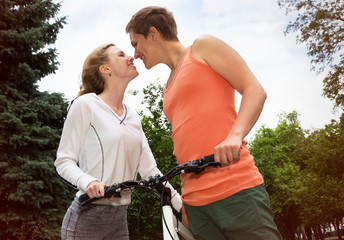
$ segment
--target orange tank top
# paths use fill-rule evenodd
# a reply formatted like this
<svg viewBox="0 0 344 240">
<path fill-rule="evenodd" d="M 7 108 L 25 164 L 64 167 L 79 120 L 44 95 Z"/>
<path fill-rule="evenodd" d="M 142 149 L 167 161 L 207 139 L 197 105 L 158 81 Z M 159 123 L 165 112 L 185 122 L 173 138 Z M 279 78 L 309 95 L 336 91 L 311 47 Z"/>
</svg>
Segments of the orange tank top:
<svg viewBox="0 0 344 240">
<path fill-rule="evenodd" d="M 168 88 L 165 87 L 163 94 L 163 106 L 165 115 L 172 125 L 172 139 L 174 143 L 174 154 L 179 164 L 213 153 L 215 147 L 223 141 L 227 136 L 237 116 L 235 109 L 235 91 L 226 79 L 217 73 L 210 67 L 198 61 L 192 57 L 191 51 L 192 47 L 190 46 L 187 51 L 174 78 Z M 211 203 L 225 198 L 241 190 L 253 187 L 263 183 L 263 179 L 257 168 L 254 164 L 253 158 L 250 154 L 246 146 L 247 142 L 243 140 L 243 145 L 240 151 L 240 158 L 238 162 L 227 167 L 212 169 L 207 169 L 199 175 L 191 173 L 181 175 L 182 185 L 182 198 L 185 203 L 194 206 L 199 206 Z"/>
</svg>

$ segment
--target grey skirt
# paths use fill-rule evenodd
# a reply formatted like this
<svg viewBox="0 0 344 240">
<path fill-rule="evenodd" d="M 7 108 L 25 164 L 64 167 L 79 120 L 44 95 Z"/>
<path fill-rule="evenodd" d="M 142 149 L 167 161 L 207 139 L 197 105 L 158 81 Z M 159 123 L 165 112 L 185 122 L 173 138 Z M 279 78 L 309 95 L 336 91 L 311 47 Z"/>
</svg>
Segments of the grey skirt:
<svg viewBox="0 0 344 240">
<path fill-rule="evenodd" d="M 89 204 L 83 207 L 76 198 L 67 211 L 62 224 L 61 233 L 61 240 L 110 240 L 114 239 L 119 240 L 125 240 L 129 239 L 129 236 L 127 222 L 127 206 L 110 206 L 94 204 Z"/>
</svg>

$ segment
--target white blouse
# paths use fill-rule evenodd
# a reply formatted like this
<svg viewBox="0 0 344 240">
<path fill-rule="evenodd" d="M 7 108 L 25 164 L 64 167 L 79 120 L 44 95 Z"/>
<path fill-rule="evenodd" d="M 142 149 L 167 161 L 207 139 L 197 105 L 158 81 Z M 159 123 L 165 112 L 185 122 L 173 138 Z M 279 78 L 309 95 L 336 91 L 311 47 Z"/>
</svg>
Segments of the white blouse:
<svg viewBox="0 0 344 240">
<path fill-rule="evenodd" d="M 156 174 L 162 174 L 157 167 L 156 163 L 141 126 L 141 120 L 137 114 L 123 103 L 123 114 L 119 116 L 100 98 L 95 93 L 89 93 L 76 98 L 70 107 L 65 121 L 55 163 L 56 171 L 61 178 L 70 185 L 80 190 L 76 193 L 77 197 L 84 193 L 89 183 L 95 180 L 103 182 L 107 185 L 118 183 L 129 180 L 135 180 L 138 172 L 144 180 Z M 123 191 L 120 198 L 115 198 L 114 203 L 106 199 L 97 201 L 96 204 L 111 205 L 126 205 L 130 203 L 131 191 Z M 172 203 L 175 209 L 179 211 L 182 204 L 179 194 L 169 185 L 172 190 Z"/>
</svg>

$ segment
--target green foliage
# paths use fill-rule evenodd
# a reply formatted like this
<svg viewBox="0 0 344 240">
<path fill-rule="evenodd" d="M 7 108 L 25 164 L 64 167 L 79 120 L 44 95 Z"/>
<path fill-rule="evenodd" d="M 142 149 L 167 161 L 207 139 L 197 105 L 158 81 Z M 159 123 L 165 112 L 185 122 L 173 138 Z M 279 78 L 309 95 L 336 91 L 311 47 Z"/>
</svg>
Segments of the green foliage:
<svg viewBox="0 0 344 240">
<path fill-rule="evenodd" d="M 0 225 L 1 239 L 55 239 L 59 238 L 61 220 L 72 194 L 57 177 L 54 171 L 53 163 L 63 124 L 67 104 L 62 95 L 56 93 L 38 92 L 36 83 L 42 78 L 52 73 L 57 69 L 56 50 L 48 47 L 55 42 L 59 30 L 65 22 L 65 18 L 59 19 L 54 18 L 61 5 L 45 0 L 15 1 L 5 0 L 0 2 L 0 123 L 0 146 L 1 150 L 0 161 Z"/>
<path fill-rule="evenodd" d="M 325 128 L 313 131 L 308 138 L 309 144 L 305 150 L 309 156 L 307 160 L 307 165 L 309 170 L 316 173 L 320 175 L 328 175 L 340 179 L 344 171 L 344 150 L 342 144 L 344 141 L 344 129 L 341 122 L 336 121 L 332 119 L 331 123 L 326 125 Z"/>
<path fill-rule="evenodd" d="M 285 239 L 295 239 L 294 233 L 299 226 L 318 228 L 321 223 L 324 227 L 329 222 L 333 222 L 344 217 L 344 195 L 343 186 L 344 176 L 343 171 L 344 151 L 342 145 L 344 138 L 344 113 L 339 121 L 332 120 L 325 128 L 311 131 L 307 131 L 302 129 L 298 120 L 298 115 L 295 111 L 288 114 L 281 114 L 279 122 L 275 129 L 268 128 L 264 126 L 259 129 L 253 141 L 250 146 L 250 150 L 255 159 L 257 165 L 264 178 L 270 198 L 272 208 L 275 214 L 275 220 L 278 227 Z"/>
<path fill-rule="evenodd" d="M 300 168 L 297 164 L 298 160 L 294 153 L 305 137 L 304 133 L 297 119 L 298 115 L 295 111 L 291 113 L 280 115 L 280 119 L 279 123 L 275 129 L 267 128 L 263 126 L 257 133 L 254 140 L 250 146 L 250 152 L 254 157 L 257 165 L 264 178 L 267 190 L 270 196 L 271 206 L 275 213 L 275 219 L 280 231 L 286 236 L 293 235 L 300 222 L 298 217 L 299 207 L 299 200 L 296 195 L 299 188 L 300 174 Z"/>
<path fill-rule="evenodd" d="M 325 128 L 316 130 L 309 135 L 307 140 L 308 142 L 303 151 L 306 156 L 304 160 L 306 168 L 307 177 L 302 179 L 302 185 L 305 186 L 300 193 L 304 210 L 302 214 L 303 221 L 308 224 L 325 223 L 335 219 L 339 219 L 344 215 L 343 196 L 344 193 L 342 188 L 344 179 L 343 171 L 344 151 L 342 144 L 344 140 L 344 133 L 343 122 L 338 122 L 332 119 L 331 123 L 326 125 Z"/>
<path fill-rule="evenodd" d="M 143 90 L 144 96 L 144 101 L 141 103 L 147 106 L 145 110 L 139 113 L 142 117 L 142 126 L 147 138 L 153 154 L 156 159 L 158 167 L 162 173 L 165 173 L 176 165 L 176 160 L 172 153 L 173 153 L 173 143 L 171 137 L 171 126 L 163 113 L 162 92 L 163 88 L 160 83 L 156 84 L 150 84 Z M 137 196 L 133 195 L 132 200 L 128 210 L 128 222 L 131 239 L 138 239 L 138 228 L 139 226 L 142 239 L 162 239 L 162 224 L 160 208 L 160 198 L 150 193 L 148 194 L 143 191 L 137 191 L 138 196 L 139 196 L 148 212 L 145 212 Z M 180 192 L 180 179 L 177 177 L 170 182 L 174 188 Z M 138 225 L 139 210 L 140 212 L 140 225 Z"/>
<path fill-rule="evenodd" d="M 294 32 L 298 32 L 297 39 L 298 42 L 303 42 L 307 44 L 308 54 L 312 59 L 313 69 L 317 68 L 320 73 L 328 66 L 329 70 L 327 75 L 323 81 L 324 85 L 323 93 L 328 98 L 335 101 L 335 106 L 343 108 L 344 106 L 344 54 L 343 50 L 344 44 L 344 2 L 340 0 L 329 0 L 325 1 L 321 0 L 278 0 L 278 4 L 282 7 L 286 8 L 286 13 L 297 12 L 297 17 L 294 22 L 290 22 L 286 29 L 286 33 Z"/>
</svg>

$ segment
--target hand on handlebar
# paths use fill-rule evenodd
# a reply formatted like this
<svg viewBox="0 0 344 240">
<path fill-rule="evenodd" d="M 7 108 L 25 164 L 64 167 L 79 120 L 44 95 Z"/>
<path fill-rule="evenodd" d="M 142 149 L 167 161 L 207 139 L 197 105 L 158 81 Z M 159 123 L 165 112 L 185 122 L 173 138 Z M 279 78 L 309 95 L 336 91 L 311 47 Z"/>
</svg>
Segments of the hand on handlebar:
<svg viewBox="0 0 344 240">
<path fill-rule="evenodd" d="M 111 201 L 114 201 L 114 197 L 121 197 L 120 192 L 125 189 L 131 189 L 136 187 L 148 189 L 160 195 L 165 193 L 167 189 L 165 183 L 171 179 L 175 176 L 181 173 L 191 173 L 200 174 L 204 170 L 209 167 L 217 167 L 222 166 L 222 162 L 214 162 L 214 154 L 205 156 L 198 159 L 181 164 L 174 167 L 169 172 L 162 176 L 157 175 L 155 176 L 151 176 L 148 180 L 143 179 L 139 181 L 134 180 L 130 180 L 120 183 L 114 184 L 110 186 L 105 186 L 105 184 L 98 181 L 94 181 L 90 183 L 87 187 L 86 194 L 79 195 L 79 200 L 82 205 L 85 205 L 102 198 L 107 198 Z M 168 196 L 171 197 L 169 192 Z"/>
<path fill-rule="evenodd" d="M 89 197 L 90 198 L 92 198 L 99 197 L 97 198 L 104 197 L 105 189 L 105 183 L 97 181 L 91 181 L 93 182 L 89 183 L 86 189 L 86 192 Z M 111 201 L 112 201 L 115 199 L 112 197 L 107 198 Z"/>
<path fill-rule="evenodd" d="M 101 182 L 97 181 L 93 181 L 87 185 L 86 191 L 87 195 L 91 198 L 96 197 L 100 197 L 104 196 L 104 190 L 105 184 Z"/>
<path fill-rule="evenodd" d="M 220 162 L 224 165 L 227 166 L 238 161 L 240 157 L 240 150 L 242 146 L 242 139 L 238 137 L 227 137 L 225 140 L 215 147 L 214 151 L 214 155 L 215 161 Z"/>
</svg>

